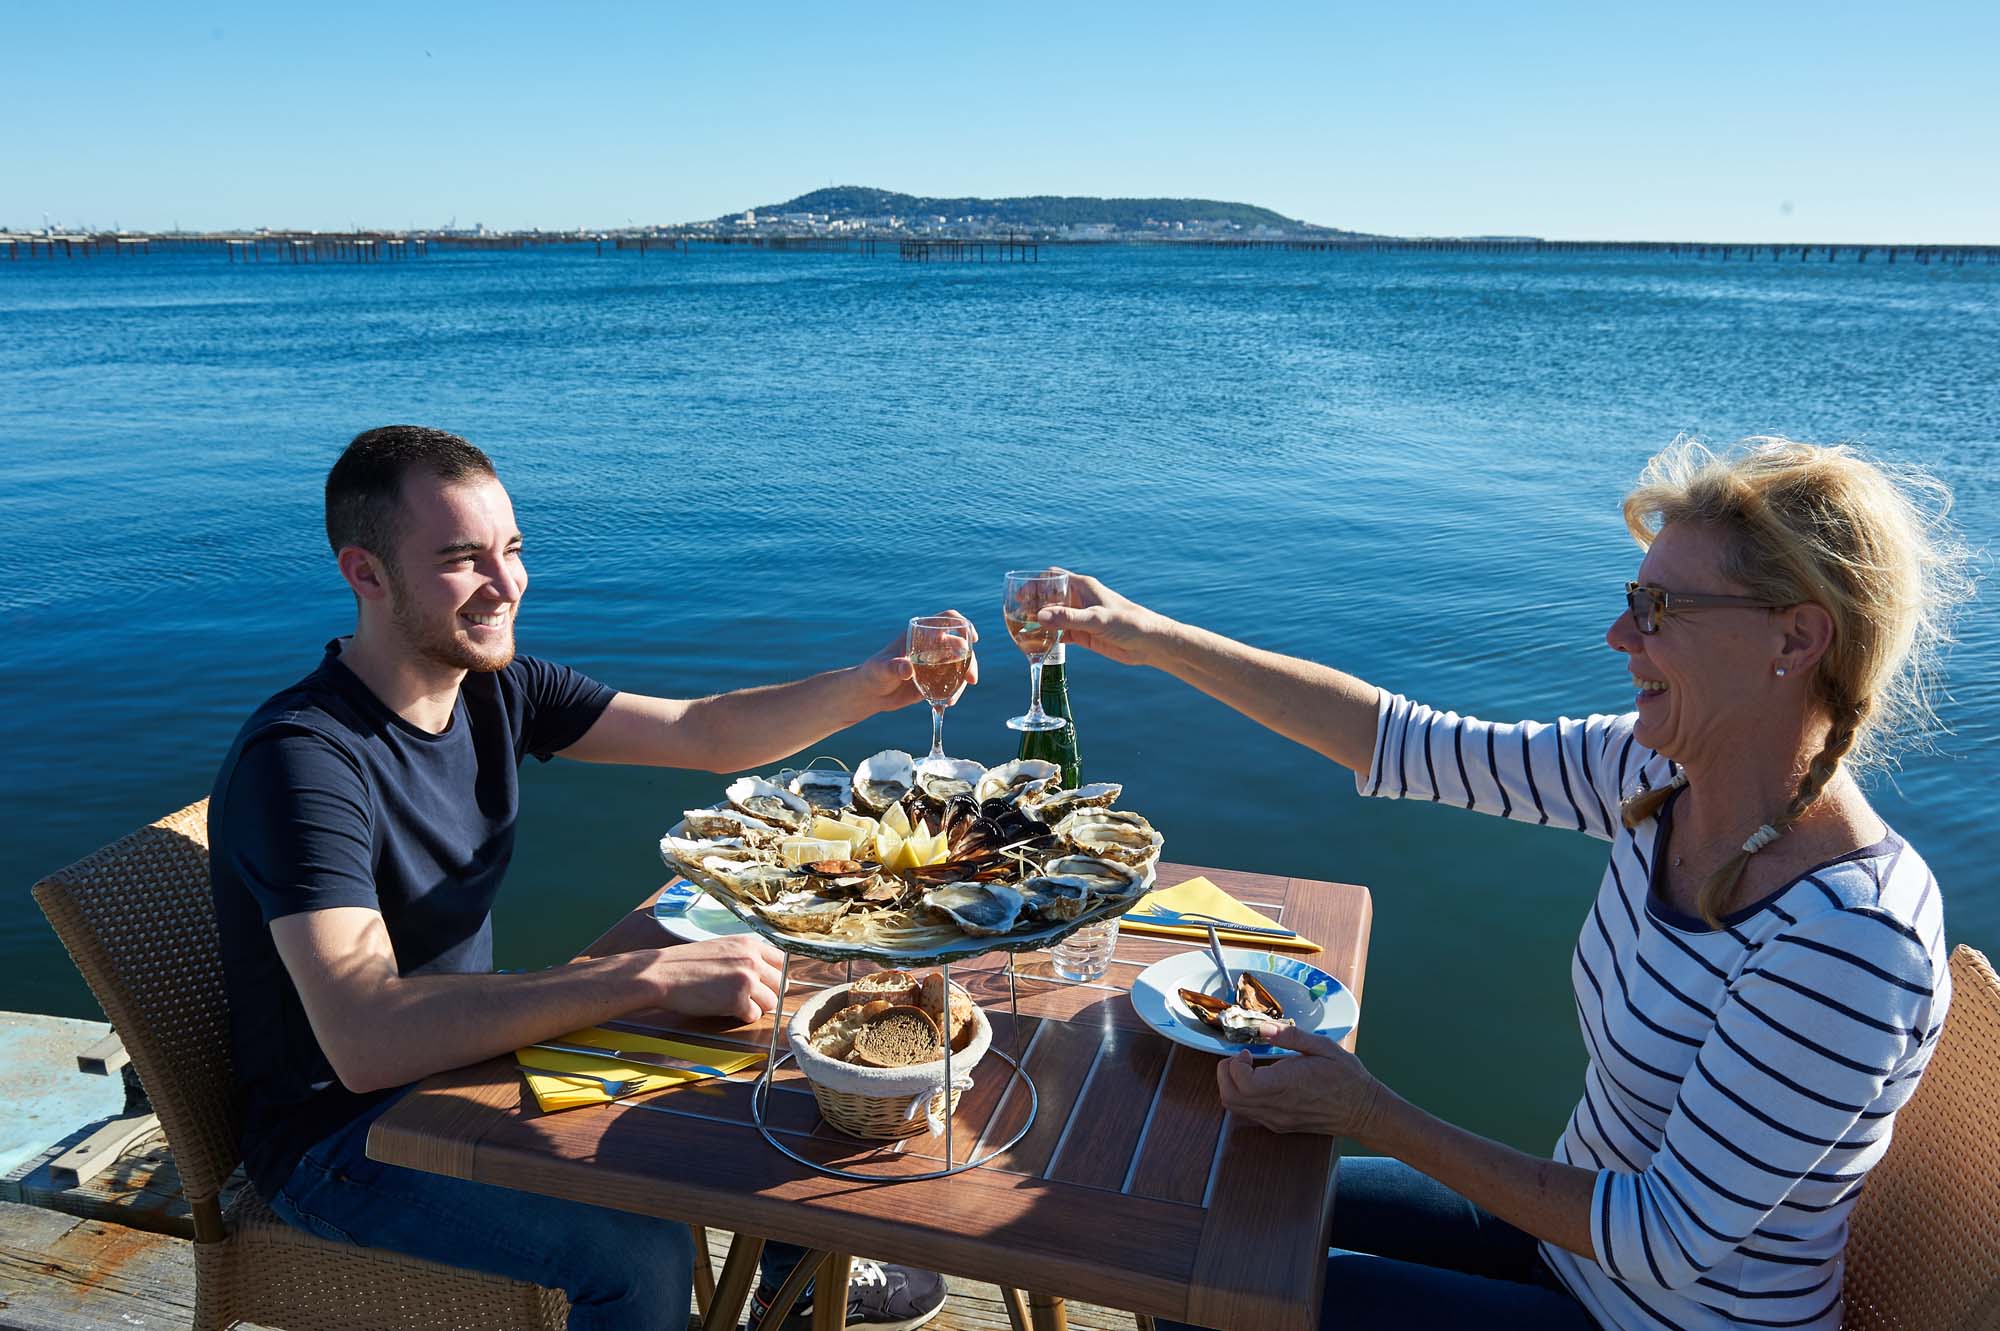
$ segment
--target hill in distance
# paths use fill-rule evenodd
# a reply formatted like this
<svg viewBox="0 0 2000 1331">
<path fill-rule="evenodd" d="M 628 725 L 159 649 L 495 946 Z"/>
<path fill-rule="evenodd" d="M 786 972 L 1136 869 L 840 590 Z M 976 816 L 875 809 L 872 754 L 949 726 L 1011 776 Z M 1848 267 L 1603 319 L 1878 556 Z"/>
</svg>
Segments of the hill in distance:
<svg viewBox="0 0 2000 1331">
<path fill-rule="evenodd" d="M 1178 224 L 1208 228 L 1237 227 L 1246 230 L 1260 226 L 1283 232 L 1328 235 L 1352 234 L 1291 219 L 1271 210 L 1243 203 L 1185 198 L 1104 198 L 1084 196 L 1032 196 L 997 198 L 917 196 L 861 186 L 837 186 L 813 191 L 785 202 L 757 207 L 756 213 L 815 213 L 836 219 L 942 217 L 950 221 L 970 219 L 994 225 L 1039 229 L 1100 225 L 1128 232 Z"/>
</svg>

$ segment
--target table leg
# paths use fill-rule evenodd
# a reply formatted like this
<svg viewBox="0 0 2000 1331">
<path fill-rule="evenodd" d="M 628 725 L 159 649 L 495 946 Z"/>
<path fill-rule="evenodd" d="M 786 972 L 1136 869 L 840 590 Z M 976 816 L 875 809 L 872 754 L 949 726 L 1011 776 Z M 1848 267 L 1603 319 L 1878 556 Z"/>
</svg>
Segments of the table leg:
<svg viewBox="0 0 2000 1331">
<path fill-rule="evenodd" d="M 750 1331 L 762 1331 L 765 1326 L 775 1331 L 791 1313 L 806 1284 L 814 1279 L 828 1254 L 823 1251 L 808 1251 L 802 1256 L 777 1292 L 762 1321 Z"/>
<path fill-rule="evenodd" d="M 1012 1331 L 1030 1331 L 1029 1311 L 1026 1298 L 1019 1289 L 1002 1286 L 999 1291 Z"/>
<path fill-rule="evenodd" d="M 714 1299 L 715 1279 L 708 1248 L 708 1238 L 705 1228 L 700 1226 L 690 1226 L 694 1253 L 693 1280 L 697 1312 L 704 1320 Z"/>
<path fill-rule="evenodd" d="M 1063 1298 L 1032 1292 L 1029 1296 L 1031 1331 L 1068 1331 L 1066 1304 Z"/>
<path fill-rule="evenodd" d="M 811 1325 L 813 1331 L 845 1331 L 848 1287 L 853 1255 L 829 1251 L 820 1266 L 814 1299 Z"/>
<path fill-rule="evenodd" d="M 702 1323 L 704 1331 L 733 1331 L 741 1319 L 744 1304 L 756 1275 L 765 1239 L 738 1233 L 733 1236 L 716 1289 Z"/>
</svg>

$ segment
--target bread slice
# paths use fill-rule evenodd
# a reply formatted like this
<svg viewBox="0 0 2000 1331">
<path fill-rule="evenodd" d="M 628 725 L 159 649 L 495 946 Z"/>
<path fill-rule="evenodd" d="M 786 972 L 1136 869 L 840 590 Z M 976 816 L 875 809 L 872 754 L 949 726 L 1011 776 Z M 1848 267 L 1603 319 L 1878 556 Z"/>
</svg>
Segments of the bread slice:
<svg viewBox="0 0 2000 1331">
<path fill-rule="evenodd" d="M 932 971 L 924 977 L 918 988 L 916 1004 L 926 1012 L 940 1029 L 944 1029 L 946 1022 L 946 981 L 942 971 Z M 952 985 L 949 1002 L 949 1028 L 953 1051 L 963 1050 L 972 1039 L 973 1002 Z"/>
<path fill-rule="evenodd" d="M 853 1038 L 850 1061 L 866 1066 L 887 1068 L 908 1066 L 936 1061 L 941 1055 L 941 1045 L 937 1026 L 923 1009 L 911 1006 L 897 1006 L 864 1019 Z"/>
<path fill-rule="evenodd" d="M 871 1002 L 851 1004 L 820 1020 L 811 1031 L 810 1040 L 815 1049 L 828 1057 L 843 1060 L 849 1059 L 855 1034 L 868 1019 L 891 1010 L 895 1005 L 885 1000 L 876 1000 Z"/>
<path fill-rule="evenodd" d="M 918 987 L 918 978 L 902 970 L 884 970 L 858 978 L 850 987 L 850 1000 L 856 1002 L 885 999 L 896 1005 L 915 1005 Z"/>
</svg>

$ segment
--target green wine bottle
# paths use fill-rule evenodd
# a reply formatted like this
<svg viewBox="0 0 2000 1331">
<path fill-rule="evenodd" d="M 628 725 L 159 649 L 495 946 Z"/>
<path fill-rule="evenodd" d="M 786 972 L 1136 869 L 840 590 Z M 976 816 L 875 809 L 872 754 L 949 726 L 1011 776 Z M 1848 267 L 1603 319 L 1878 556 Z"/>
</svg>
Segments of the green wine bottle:
<svg viewBox="0 0 2000 1331">
<path fill-rule="evenodd" d="M 1060 729 L 1023 732 L 1018 757 L 1024 759 L 1040 759 L 1058 764 L 1062 769 L 1061 781 L 1064 787 L 1074 789 L 1081 785 L 1081 765 L 1076 726 L 1067 690 L 1065 667 L 1065 645 L 1059 642 L 1051 651 L 1043 667 L 1041 678 L 1042 708 L 1048 713 L 1062 718 L 1065 723 Z"/>
</svg>

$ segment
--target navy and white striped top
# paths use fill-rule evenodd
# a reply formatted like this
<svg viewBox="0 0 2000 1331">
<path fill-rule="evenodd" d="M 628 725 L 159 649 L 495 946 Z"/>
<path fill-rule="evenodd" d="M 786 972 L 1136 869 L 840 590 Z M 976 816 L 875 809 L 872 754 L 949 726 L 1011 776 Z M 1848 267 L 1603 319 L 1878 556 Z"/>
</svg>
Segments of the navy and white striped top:
<svg viewBox="0 0 2000 1331">
<path fill-rule="evenodd" d="M 1603 1326 L 1625 1329 L 1837 1328 L 1848 1214 L 1868 1170 L 1887 1151 L 1894 1112 L 1912 1095 L 1944 1022 L 1951 991 L 1938 884 L 1919 856 L 1895 835 L 1817 867 L 1712 929 L 1672 908 L 1650 888 L 1678 793 L 1656 818 L 1627 831 L 1618 818 L 1622 798 L 1671 779 L 1674 764 L 1633 741 L 1634 714 L 1500 726 L 1424 707 L 1383 691 L 1373 763 L 1356 784 L 1364 795 L 1429 800 L 1609 839 L 1611 859 L 1571 959 L 1574 993 L 1588 1058 L 1582 1097 L 1553 1153 L 1555 1160 L 1598 1171 L 1591 1216 L 1594 1262 L 1544 1242 L 1543 1257 Z"/>
</svg>

